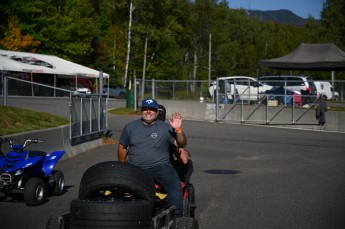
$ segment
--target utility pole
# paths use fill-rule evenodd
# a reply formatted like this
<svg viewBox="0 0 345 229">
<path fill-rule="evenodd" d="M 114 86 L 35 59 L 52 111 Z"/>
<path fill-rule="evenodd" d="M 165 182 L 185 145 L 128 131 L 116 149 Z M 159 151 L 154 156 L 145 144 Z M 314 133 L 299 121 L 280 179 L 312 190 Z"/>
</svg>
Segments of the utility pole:
<svg viewBox="0 0 345 229">
<path fill-rule="evenodd" d="M 209 34 L 209 56 L 208 71 L 208 85 L 212 84 L 211 83 L 211 50 L 212 38 L 212 34 Z"/>
<path fill-rule="evenodd" d="M 146 64 L 147 48 L 148 39 L 146 36 L 145 41 L 144 55 L 143 68 L 142 82 L 141 93 L 141 99 L 144 99 L 144 94 L 145 84 L 146 68 Z"/>
<path fill-rule="evenodd" d="M 196 48 L 194 51 L 194 61 L 193 76 L 192 74 L 193 81 L 191 90 L 194 95 L 196 88 L 196 76 L 198 64 L 198 58 Z"/>
</svg>

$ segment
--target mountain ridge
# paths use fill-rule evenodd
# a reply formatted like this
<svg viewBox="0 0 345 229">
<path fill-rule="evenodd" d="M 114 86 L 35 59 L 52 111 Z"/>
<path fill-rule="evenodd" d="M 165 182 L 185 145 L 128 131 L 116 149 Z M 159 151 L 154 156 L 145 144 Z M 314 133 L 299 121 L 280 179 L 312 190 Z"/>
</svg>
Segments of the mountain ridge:
<svg viewBox="0 0 345 229">
<path fill-rule="evenodd" d="M 250 18 L 255 19 L 259 21 L 271 21 L 275 22 L 279 24 L 287 24 L 293 26 L 299 27 L 303 27 L 306 24 L 307 20 L 295 14 L 291 11 L 286 9 L 281 9 L 279 10 L 269 10 L 265 11 L 257 10 L 246 10 L 247 14 Z"/>
</svg>

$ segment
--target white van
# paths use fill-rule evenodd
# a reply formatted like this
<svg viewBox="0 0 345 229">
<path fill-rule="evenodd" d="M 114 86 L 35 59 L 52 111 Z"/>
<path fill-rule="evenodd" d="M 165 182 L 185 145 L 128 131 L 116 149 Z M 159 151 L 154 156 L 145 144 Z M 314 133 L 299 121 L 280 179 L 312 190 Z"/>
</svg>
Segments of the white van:
<svg viewBox="0 0 345 229">
<path fill-rule="evenodd" d="M 331 84 L 330 82 L 322 81 L 314 81 L 315 87 L 316 85 L 317 93 L 318 95 L 322 94 L 327 96 L 327 99 L 330 100 L 335 100 L 339 99 L 339 93 L 335 91 L 334 90 Z M 334 91 L 334 95 L 333 96 L 333 91 Z"/>
<path fill-rule="evenodd" d="M 263 94 L 267 91 L 272 89 L 272 86 L 265 84 L 261 83 L 256 79 L 252 77 L 244 76 L 229 76 L 227 77 L 222 77 L 218 78 L 219 84 L 219 91 L 220 95 L 224 97 L 223 99 L 227 100 L 230 102 L 236 100 L 241 100 L 249 102 L 257 102 L 259 98 L 259 94 Z M 212 99 L 216 93 L 216 81 L 213 81 L 209 88 L 209 94 Z M 225 101 L 222 102 L 226 103 Z M 226 98 L 225 96 L 226 93 Z"/>
</svg>

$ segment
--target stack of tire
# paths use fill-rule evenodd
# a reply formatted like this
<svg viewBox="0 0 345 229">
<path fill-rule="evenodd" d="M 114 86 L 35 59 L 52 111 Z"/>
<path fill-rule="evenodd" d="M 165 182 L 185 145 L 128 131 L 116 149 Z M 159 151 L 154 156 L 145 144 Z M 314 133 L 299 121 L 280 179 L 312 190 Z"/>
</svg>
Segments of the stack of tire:
<svg viewBox="0 0 345 229">
<path fill-rule="evenodd" d="M 86 170 L 81 179 L 79 190 L 78 198 L 71 201 L 70 207 L 69 222 L 62 222 L 61 217 L 52 215 L 46 227 L 52 229 L 59 228 L 82 229 L 86 228 L 90 229 L 101 228 L 145 228 L 150 229 L 152 220 L 155 214 L 155 187 L 153 179 L 142 169 L 134 165 L 113 161 L 97 163 Z M 197 228 L 197 221 L 192 218 L 182 217 L 175 220 L 173 228 Z M 62 226 L 62 224 L 68 224 L 68 227 Z"/>
<path fill-rule="evenodd" d="M 155 201 L 155 192 L 154 183 L 151 177 L 146 174 L 143 170 L 136 166 L 126 163 L 122 163 L 114 161 L 109 161 L 96 164 L 87 169 L 83 175 L 80 183 L 78 199 L 72 200 L 70 207 L 70 228 L 100 228 L 104 227 L 113 228 L 150 228 Z"/>
</svg>

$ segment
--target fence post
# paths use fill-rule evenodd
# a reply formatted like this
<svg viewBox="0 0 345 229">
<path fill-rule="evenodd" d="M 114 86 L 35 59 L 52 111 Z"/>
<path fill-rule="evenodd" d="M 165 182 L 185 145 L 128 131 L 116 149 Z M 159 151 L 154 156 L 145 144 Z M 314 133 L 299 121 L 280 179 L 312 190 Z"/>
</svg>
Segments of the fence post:
<svg viewBox="0 0 345 229">
<path fill-rule="evenodd" d="M 219 121 L 219 89 L 218 84 L 219 86 L 219 80 L 217 76 L 216 83 L 216 95 L 215 99 L 216 103 L 216 121 Z M 214 93 L 213 91 L 213 95 L 214 97 Z"/>
<path fill-rule="evenodd" d="M 92 97 L 91 95 L 89 100 L 91 101 L 89 101 L 90 105 L 89 110 L 89 118 L 90 132 L 92 133 L 93 132 L 92 123 L 92 110 L 93 106 Z"/>
<path fill-rule="evenodd" d="M 134 78 L 134 99 L 133 97 L 134 101 L 133 103 L 134 107 L 134 111 L 136 111 L 137 107 L 137 97 L 138 99 L 137 94 L 137 80 L 135 76 Z"/>
<path fill-rule="evenodd" d="M 155 99 L 155 81 L 156 80 L 152 79 L 152 98 Z"/>
<path fill-rule="evenodd" d="M 3 72 L 3 68 L 4 67 L 0 66 L 2 74 L 2 79 L 3 83 L 2 81 L 3 89 L 2 91 L 3 95 L 3 106 L 6 107 L 7 105 L 7 104 L 8 90 L 7 92 L 8 86 L 7 87 L 8 83 L 8 79 L 6 75 L 5 76 Z"/>
<path fill-rule="evenodd" d="M 70 92 L 69 105 L 69 125 L 70 123 L 69 128 L 70 143 L 71 141 L 72 143 L 72 122 L 73 124 L 72 119 L 72 111 L 73 103 L 72 96 L 72 92 Z"/>
<path fill-rule="evenodd" d="M 173 100 L 175 100 L 175 81 L 173 81 Z"/>
<path fill-rule="evenodd" d="M 295 124 L 295 96 L 293 93 L 292 98 L 292 123 Z"/>
<path fill-rule="evenodd" d="M 80 101 L 80 135 L 83 135 L 83 99 L 81 96 Z"/>
<path fill-rule="evenodd" d="M 103 94 L 103 72 L 101 69 L 99 72 L 99 88 L 98 86 L 99 90 L 98 88 L 98 94 Z M 108 88 L 109 86 L 110 82 L 109 84 L 108 82 Z"/>
<path fill-rule="evenodd" d="M 266 94 L 266 124 L 269 124 L 268 115 L 268 100 L 269 100 Z"/>
</svg>

